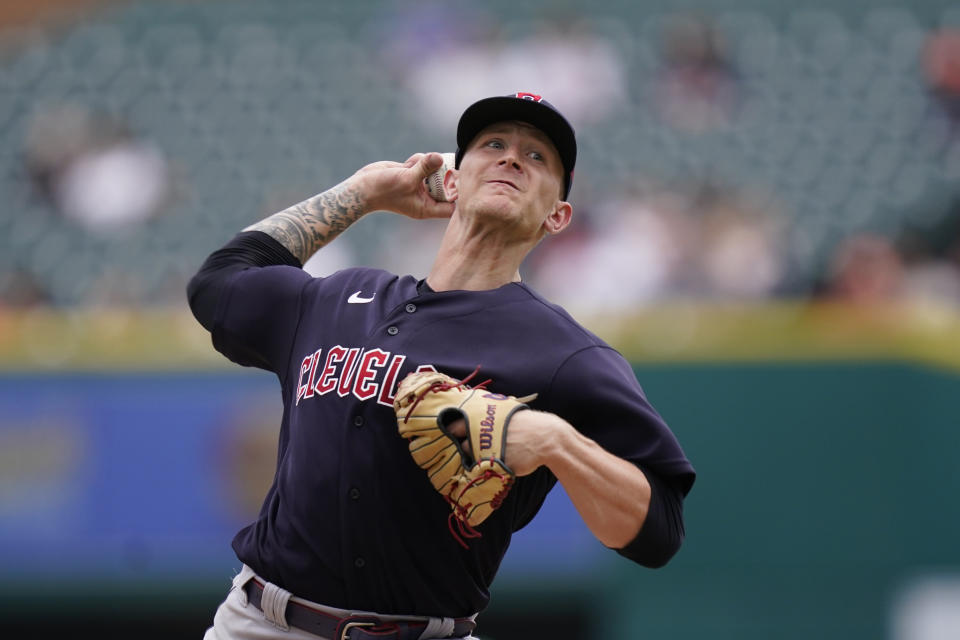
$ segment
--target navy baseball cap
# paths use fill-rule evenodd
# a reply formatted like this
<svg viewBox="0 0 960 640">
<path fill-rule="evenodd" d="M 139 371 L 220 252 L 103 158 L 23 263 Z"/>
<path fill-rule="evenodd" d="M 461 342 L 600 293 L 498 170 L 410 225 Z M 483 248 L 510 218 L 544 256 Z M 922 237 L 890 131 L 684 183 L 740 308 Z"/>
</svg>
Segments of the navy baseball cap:
<svg viewBox="0 0 960 640">
<path fill-rule="evenodd" d="M 492 124 L 505 121 L 518 121 L 528 123 L 545 133 L 557 149 L 564 169 L 564 201 L 568 196 L 571 188 L 577 152 L 576 140 L 573 128 L 554 106 L 537 94 L 520 92 L 509 95 L 486 98 L 474 103 L 465 110 L 460 119 L 457 130 L 457 148 L 454 165 L 458 169 L 468 146 L 481 130 Z"/>
</svg>

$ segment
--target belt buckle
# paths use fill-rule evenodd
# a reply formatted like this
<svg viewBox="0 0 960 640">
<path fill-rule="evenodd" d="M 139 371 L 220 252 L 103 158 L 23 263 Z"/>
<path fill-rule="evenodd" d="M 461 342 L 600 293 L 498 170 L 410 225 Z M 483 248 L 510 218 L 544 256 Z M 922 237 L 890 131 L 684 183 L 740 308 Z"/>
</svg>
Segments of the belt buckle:
<svg viewBox="0 0 960 640">
<path fill-rule="evenodd" d="M 377 622 L 365 621 L 352 621 L 346 623 L 343 627 L 338 640 L 349 640 L 349 631 L 354 628 L 376 626 Z"/>
</svg>

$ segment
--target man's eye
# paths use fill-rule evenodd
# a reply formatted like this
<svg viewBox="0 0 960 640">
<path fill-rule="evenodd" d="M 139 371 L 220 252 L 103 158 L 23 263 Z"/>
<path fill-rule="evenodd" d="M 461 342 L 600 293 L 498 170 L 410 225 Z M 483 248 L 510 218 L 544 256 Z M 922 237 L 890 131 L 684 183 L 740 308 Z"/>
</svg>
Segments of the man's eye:
<svg viewBox="0 0 960 640">
<path fill-rule="evenodd" d="M 544 161 L 545 157 L 542 153 L 536 151 L 532 151 L 529 155 L 533 159 L 537 161 Z"/>
<path fill-rule="evenodd" d="M 498 140 L 492 140 L 487 143 L 487 146 L 498 149 L 503 148 L 503 144 Z"/>
</svg>

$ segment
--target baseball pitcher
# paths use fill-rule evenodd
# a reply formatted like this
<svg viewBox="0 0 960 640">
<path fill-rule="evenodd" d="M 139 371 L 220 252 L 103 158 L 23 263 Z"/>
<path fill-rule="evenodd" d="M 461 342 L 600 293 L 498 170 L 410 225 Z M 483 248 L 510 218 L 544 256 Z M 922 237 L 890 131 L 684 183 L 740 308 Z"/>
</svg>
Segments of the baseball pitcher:
<svg viewBox="0 0 960 640">
<path fill-rule="evenodd" d="M 332 188 L 246 228 L 208 258 L 188 286 L 189 305 L 220 353 L 240 365 L 258 367 L 276 373 L 282 395 L 276 474 L 257 518 L 236 534 L 232 546 L 242 566 L 206 635 L 207 640 L 284 638 L 310 640 L 472 638 L 489 597 L 489 589 L 513 534 L 533 519 L 551 488 L 559 481 L 596 539 L 626 559 L 646 567 L 662 567 L 677 551 L 684 537 L 683 504 L 696 475 L 673 433 L 647 399 L 630 366 L 620 354 L 520 280 L 520 264 L 539 241 L 568 227 L 573 211 L 569 200 L 577 149 L 573 127 L 549 102 L 530 92 L 482 99 L 465 110 L 457 126 L 454 166 L 444 169 L 441 153 L 415 154 L 404 162 L 373 162 Z M 449 219 L 430 273 L 424 278 L 356 267 L 314 278 L 301 269 L 303 263 L 361 217 L 377 210 L 418 218 Z"/>
</svg>

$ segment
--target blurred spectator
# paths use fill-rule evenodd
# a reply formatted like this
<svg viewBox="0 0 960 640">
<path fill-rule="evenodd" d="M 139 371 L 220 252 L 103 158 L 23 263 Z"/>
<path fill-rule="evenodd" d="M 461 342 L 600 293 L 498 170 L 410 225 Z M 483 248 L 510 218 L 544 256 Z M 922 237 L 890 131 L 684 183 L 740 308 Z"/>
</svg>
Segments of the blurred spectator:
<svg viewBox="0 0 960 640">
<path fill-rule="evenodd" d="M 534 288 L 574 313 L 622 311 L 665 296 L 675 289 L 681 279 L 692 231 L 687 213 L 681 202 L 670 193 L 661 192 L 613 199 L 601 204 L 597 212 L 575 210 L 572 227 L 538 248 L 530 267 L 529 280 Z"/>
<path fill-rule="evenodd" d="M 869 233 L 858 233 L 842 240 L 834 254 L 830 266 L 828 282 L 825 293 L 827 297 L 840 301 L 859 303 L 874 303 L 894 300 L 900 298 L 903 292 L 904 266 L 900 255 L 893 243 L 885 237 Z"/>
<path fill-rule="evenodd" d="M 108 116 L 93 112 L 80 105 L 68 103 L 56 107 L 37 111 L 28 125 L 25 141 L 25 160 L 31 179 L 38 190 L 59 212 L 91 229 L 111 231 L 141 222 L 158 212 L 168 193 L 168 169 L 164 158 L 153 145 L 135 138 L 122 122 Z"/>
<path fill-rule="evenodd" d="M 499 31 L 499 24 L 493 16 L 473 4 L 435 0 L 425 0 L 413 1 L 401 0 L 374 14 L 369 29 L 379 47 L 382 61 L 400 77 L 412 67 L 422 64 L 424 60 L 431 58 L 442 58 L 456 51 L 491 39 Z"/>
<path fill-rule="evenodd" d="M 29 1 L 6 0 L 0 4 L 0 27 L 4 28 L 30 24 L 63 22 L 89 15 L 91 11 L 101 5 L 108 5 L 119 0 L 51 0 Z"/>
<path fill-rule="evenodd" d="M 767 203 L 753 203 L 744 194 L 726 189 L 707 186 L 701 190 L 693 210 L 700 212 L 700 243 L 691 259 L 699 262 L 703 281 L 702 291 L 709 297 L 744 299 L 758 299 L 772 295 L 783 276 L 780 220 L 768 208 Z"/>
<path fill-rule="evenodd" d="M 654 99 L 661 118 L 675 128 L 695 133 L 707 131 L 728 125 L 733 117 L 738 98 L 738 79 L 726 51 L 722 35 L 707 17 L 693 14 L 672 15 L 665 28 L 661 48 L 661 68 L 654 81 Z"/>
<path fill-rule="evenodd" d="M 855 234 L 842 240 L 833 255 L 827 286 L 823 293 L 830 298 L 858 303 L 888 302 L 897 301 L 909 304 L 918 303 L 960 307 L 960 209 L 955 199 L 945 216 L 935 225 L 907 227 L 901 231 L 895 241 L 876 234 L 866 233 Z"/>
<path fill-rule="evenodd" d="M 904 278 L 904 287 L 905 293 L 909 300 L 916 302 L 931 302 L 939 304 L 960 307 L 960 265 L 957 260 L 935 259 L 929 259 L 910 265 L 905 269 Z"/>
<path fill-rule="evenodd" d="M 944 305 L 960 306 L 960 197 L 956 196 L 947 204 L 947 211 L 938 224 L 925 230 L 909 229 L 903 232 L 897 242 L 904 266 L 904 296 L 912 302 L 933 302 Z"/>
<path fill-rule="evenodd" d="M 140 274 L 118 265 L 103 265 L 101 273 L 94 280 L 85 294 L 85 303 L 91 306 L 112 307 L 136 306 L 146 303 L 144 293 L 147 289 Z M 157 264 L 152 266 L 157 269 Z"/>
<path fill-rule="evenodd" d="M 753 204 L 743 193 L 712 185 L 701 185 L 686 192 L 648 186 L 647 190 L 602 202 L 596 212 L 574 211 L 574 224 L 560 236 L 538 248 L 530 265 L 532 286 L 573 309 L 607 312 L 626 309 L 654 300 L 680 296 L 760 298 L 772 295 L 784 272 L 780 257 L 780 229 L 769 209 Z"/>
<path fill-rule="evenodd" d="M 550 13 L 541 17 L 529 30 L 518 37 L 507 37 L 502 31 L 488 30 L 483 38 L 475 42 L 463 42 L 446 51 L 424 51 L 422 55 L 412 60 L 404 72 L 404 80 L 426 122 L 443 130 L 451 129 L 465 106 L 484 96 L 526 91 L 541 95 L 560 109 L 575 126 L 602 120 L 626 103 L 626 67 L 611 44 L 600 37 L 579 14 Z"/>
<path fill-rule="evenodd" d="M 931 33 L 928 37 L 924 48 L 923 67 L 928 85 L 954 123 L 960 123 L 960 29 L 947 28 Z"/>
<path fill-rule="evenodd" d="M 0 309 L 7 308 L 26 308 L 44 306 L 51 302 L 51 297 L 41 282 L 30 272 L 22 269 L 16 269 L 8 272 L 0 271 Z"/>
</svg>

